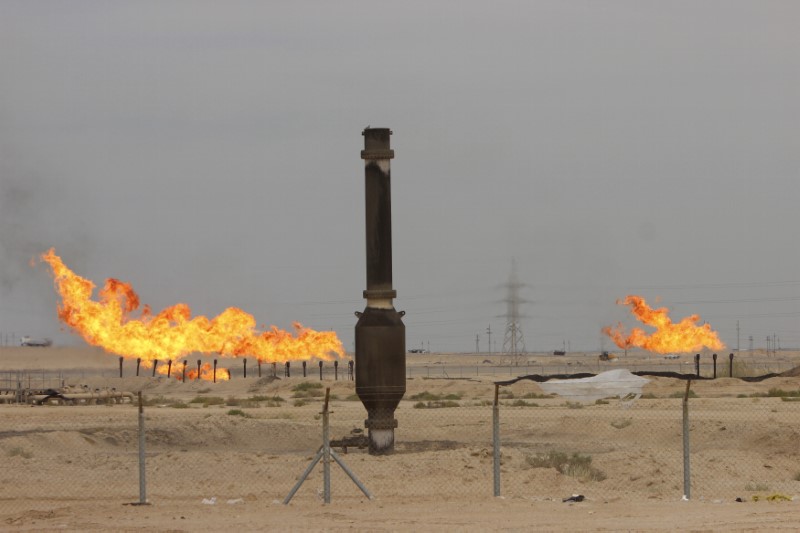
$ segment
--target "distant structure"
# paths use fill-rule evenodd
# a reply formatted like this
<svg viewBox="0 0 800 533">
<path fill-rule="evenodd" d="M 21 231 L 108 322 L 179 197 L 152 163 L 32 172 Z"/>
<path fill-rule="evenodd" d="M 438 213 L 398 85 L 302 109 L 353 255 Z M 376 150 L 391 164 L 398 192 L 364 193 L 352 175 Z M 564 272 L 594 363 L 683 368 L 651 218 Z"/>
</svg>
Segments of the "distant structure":
<svg viewBox="0 0 800 533">
<path fill-rule="evenodd" d="M 502 317 L 506 319 L 506 324 L 503 345 L 503 352 L 511 356 L 514 360 L 515 364 L 519 364 L 520 357 L 525 351 L 524 338 L 520 323 L 521 316 L 519 310 L 520 304 L 526 302 L 520 298 L 520 290 L 525 286 L 518 281 L 516 273 L 516 264 L 514 259 L 512 259 L 512 266 L 509 280 L 505 285 L 507 292 L 507 296 L 505 301 L 507 305 L 507 313 Z"/>
</svg>

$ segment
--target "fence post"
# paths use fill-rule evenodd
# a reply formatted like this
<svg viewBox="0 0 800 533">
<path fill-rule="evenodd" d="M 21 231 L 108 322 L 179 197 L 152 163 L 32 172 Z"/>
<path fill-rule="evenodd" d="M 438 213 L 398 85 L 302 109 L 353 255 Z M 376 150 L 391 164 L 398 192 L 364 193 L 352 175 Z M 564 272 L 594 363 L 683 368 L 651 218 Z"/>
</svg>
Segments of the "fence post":
<svg viewBox="0 0 800 533">
<path fill-rule="evenodd" d="M 686 389 L 682 402 L 683 422 L 683 470 L 684 492 L 684 499 L 688 501 L 691 497 L 691 489 L 690 485 L 691 481 L 690 470 L 690 455 L 689 426 L 689 418 L 688 403 L 691 380 L 687 380 Z"/>
<path fill-rule="evenodd" d="M 142 393 L 139 390 L 138 395 L 138 403 L 139 411 L 138 415 L 139 435 L 139 497 L 139 505 L 147 505 L 146 496 L 145 460 L 145 430 Z"/>
<path fill-rule="evenodd" d="M 500 436 L 499 413 L 499 385 L 495 383 L 495 391 L 493 407 L 493 474 L 494 496 L 499 497 L 501 493 L 500 484 Z"/>
<path fill-rule="evenodd" d="M 373 498 L 371 494 L 342 460 L 330 447 L 329 432 L 329 409 L 330 387 L 326 388 L 324 405 L 322 414 L 323 428 L 323 444 L 304 472 L 300 477 L 283 502 L 284 505 L 288 505 L 302 484 L 307 478 L 317 463 L 322 459 L 323 463 L 324 503 L 329 504 L 331 499 L 330 482 L 330 464 L 332 459 L 338 464 L 368 499 L 372 500 Z"/>
<path fill-rule="evenodd" d="M 331 500 L 331 475 L 330 468 L 331 456 L 329 432 L 329 412 L 328 408 L 330 392 L 330 388 L 326 388 L 325 402 L 322 414 L 323 430 L 323 489 L 324 503 L 330 504 Z"/>
</svg>

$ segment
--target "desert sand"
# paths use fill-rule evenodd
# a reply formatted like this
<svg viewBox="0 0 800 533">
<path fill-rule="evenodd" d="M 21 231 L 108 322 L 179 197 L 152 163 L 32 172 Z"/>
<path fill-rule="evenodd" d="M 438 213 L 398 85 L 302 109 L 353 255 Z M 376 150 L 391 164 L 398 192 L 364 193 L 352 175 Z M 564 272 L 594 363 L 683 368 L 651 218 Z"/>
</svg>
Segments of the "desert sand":
<svg viewBox="0 0 800 533">
<path fill-rule="evenodd" d="M 521 530 L 751 531 L 794 530 L 800 521 L 800 403 L 766 395 L 769 390 L 799 391 L 799 377 L 776 377 L 757 384 L 729 378 L 692 383 L 689 403 L 692 481 L 690 501 L 683 501 L 681 404 L 686 382 L 652 377 L 641 398 L 630 403 L 614 399 L 583 405 L 566 397 L 548 396 L 530 380 L 500 389 L 501 497 L 492 496 L 492 403 L 496 380 L 552 368 L 594 372 L 607 369 L 674 364 L 642 353 L 612 364 L 600 364 L 593 354 L 573 354 L 557 359 L 545 354 L 527 356 L 523 362 L 485 355 L 409 354 L 406 398 L 397 411 L 396 453 L 376 458 L 357 448 L 334 448 L 374 498 L 369 500 L 335 463 L 332 467 L 332 503 L 322 503 L 322 467 L 319 463 L 288 506 L 282 502 L 321 444 L 321 395 L 325 387 L 331 388 L 331 438 L 358 436 L 366 415 L 342 366 L 337 382 L 330 373 L 320 382 L 315 361 L 304 379 L 296 363 L 287 379 L 280 364 L 276 380 L 266 364 L 259 379 L 253 361 L 244 379 L 240 361 L 221 361 L 234 375 L 228 382 L 181 382 L 144 371 L 136 378 L 135 363 L 126 360 L 123 379 L 118 376 L 118 357 L 91 348 L 0 348 L 0 388 L 22 378 L 33 387 L 67 385 L 143 393 L 145 400 L 147 506 L 128 505 L 139 501 L 137 405 L 0 405 L 3 418 L 0 451 L 6 466 L 0 475 L 0 524 L 7 531 L 275 531 L 311 530 L 402 531 L 434 528 L 449 531 Z M 533 463 L 555 452 L 592 458 L 590 467 L 564 474 L 551 466 L 536 467 Z M 770 360 L 757 354 L 739 370 L 759 373 L 770 364 L 790 368 L 800 355 L 786 352 Z M 574 493 L 585 496 L 582 502 L 562 502 Z"/>
</svg>

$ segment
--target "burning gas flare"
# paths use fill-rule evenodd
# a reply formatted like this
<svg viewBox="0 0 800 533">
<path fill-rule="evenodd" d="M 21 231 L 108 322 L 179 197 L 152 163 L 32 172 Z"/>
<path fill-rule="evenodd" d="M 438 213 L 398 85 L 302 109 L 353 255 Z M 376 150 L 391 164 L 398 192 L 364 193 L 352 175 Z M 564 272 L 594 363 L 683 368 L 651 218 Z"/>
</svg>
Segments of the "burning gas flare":
<svg viewBox="0 0 800 533">
<path fill-rule="evenodd" d="M 659 353 L 682 352 L 690 352 L 697 351 L 705 347 L 715 350 L 723 349 L 725 345 L 720 340 L 717 333 L 711 329 L 710 324 L 696 325 L 700 318 L 697 314 L 683 318 L 679 323 L 673 323 L 668 314 L 669 310 L 665 307 L 653 309 L 647 304 L 644 298 L 634 295 L 629 295 L 623 300 L 617 300 L 617 305 L 630 305 L 632 314 L 641 322 L 656 329 L 650 336 L 643 330 L 639 328 L 632 328 L 630 335 L 625 336 L 623 324 L 618 323 L 616 327 L 604 327 L 602 331 L 612 338 L 618 347 L 625 349 L 636 347 Z"/>
<path fill-rule="evenodd" d="M 179 378 L 182 374 L 176 359 L 191 353 L 204 353 L 227 357 L 253 357 L 265 362 L 278 362 L 316 358 L 326 360 L 344 356 L 344 346 L 333 331 L 320 332 L 309 329 L 295 322 L 295 334 L 273 327 L 267 331 L 256 331 L 256 322 L 253 316 L 237 308 L 229 308 L 212 319 L 202 316 L 192 317 L 189 306 L 181 303 L 171 306 L 154 315 L 148 305 L 143 306 L 140 319 L 131 319 L 131 314 L 139 308 L 139 297 L 129 283 L 109 278 L 101 290 L 97 301 L 92 299 L 94 283 L 73 273 L 55 253 L 53 248 L 40 257 L 52 268 L 55 286 L 62 299 L 58 312 L 59 319 L 84 338 L 86 342 L 127 358 L 140 358 L 147 368 L 159 361 L 164 361 L 155 370 L 165 375 L 168 370 L 167 361 L 173 361 L 171 373 Z M 210 380 L 212 371 L 208 365 L 201 368 L 199 377 Z M 218 369 L 216 379 L 228 379 L 228 370 Z M 187 379 L 194 379 L 198 369 L 187 370 Z"/>
</svg>

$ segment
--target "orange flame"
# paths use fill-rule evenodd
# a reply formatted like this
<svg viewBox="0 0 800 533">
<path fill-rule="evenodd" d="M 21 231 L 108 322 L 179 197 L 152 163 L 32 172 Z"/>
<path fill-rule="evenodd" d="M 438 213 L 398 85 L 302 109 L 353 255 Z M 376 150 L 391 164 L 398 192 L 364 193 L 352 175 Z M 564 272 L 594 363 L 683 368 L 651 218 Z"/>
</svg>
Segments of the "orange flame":
<svg viewBox="0 0 800 533">
<path fill-rule="evenodd" d="M 653 310 L 646 302 L 644 298 L 634 295 L 629 295 L 623 300 L 617 300 L 617 304 L 631 306 L 631 313 L 641 322 L 656 329 L 650 336 L 640 328 L 632 328 L 631 333 L 625 337 L 623 325 L 619 322 L 616 327 L 605 326 L 602 331 L 611 337 L 618 347 L 625 349 L 632 347 L 638 347 L 658 353 L 681 352 L 688 352 L 697 351 L 704 347 L 715 350 L 724 349 L 725 345 L 720 340 L 716 331 L 712 331 L 710 324 L 695 325 L 700 319 L 698 315 L 691 315 L 684 318 L 678 323 L 673 323 L 668 314 L 669 310 L 665 307 Z"/>
<path fill-rule="evenodd" d="M 334 331 L 314 331 L 294 322 L 295 335 L 272 326 L 268 331 L 257 331 L 255 317 L 237 308 L 228 308 L 215 318 L 200 316 L 192 318 L 189 306 L 181 303 L 171 306 L 154 315 L 148 306 L 144 306 L 139 319 L 131 319 L 129 315 L 139 307 L 139 298 L 130 284 L 114 279 L 108 279 L 99 293 L 98 301 L 91 300 L 95 284 L 77 275 L 69 269 L 52 248 L 40 258 L 49 264 L 53 272 L 55 286 L 62 299 L 58 309 L 58 318 L 84 338 L 86 342 L 127 358 L 141 358 L 148 368 L 152 361 L 174 361 L 190 353 L 212 353 L 224 357 L 241 357 L 252 356 L 264 362 L 317 359 L 328 360 L 344 356 L 344 347 Z M 211 379 L 212 369 L 205 373 L 201 368 L 201 377 Z M 224 369 L 217 369 L 217 379 L 228 372 Z M 168 365 L 159 365 L 165 374 Z M 187 370 L 187 380 L 193 374 Z M 178 364 L 173 364 L 173 375 Z"/>
</svg>

